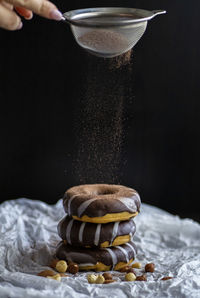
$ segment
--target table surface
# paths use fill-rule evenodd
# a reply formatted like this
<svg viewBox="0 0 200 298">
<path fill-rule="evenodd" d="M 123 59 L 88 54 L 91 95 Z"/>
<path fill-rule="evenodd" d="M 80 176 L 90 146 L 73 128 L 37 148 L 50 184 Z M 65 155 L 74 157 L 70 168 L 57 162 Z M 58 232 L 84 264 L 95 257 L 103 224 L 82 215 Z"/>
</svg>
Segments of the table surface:
<svg viewBox="0 0 200 298">
<path fill-rule="evenodd" d="M 87 283 L 87 273 L 81 273 L 75 276 L 70 275 L 59 282 L 41 277 L 37 276 L 37 273 L 43 270 L 49 269 L 48 265 L 55 251 L 55 247 L 59 240 L 56 229 L 58 221 L 64 216 L 64 213 L 61 200 L 54 206 L 47 205 L 43 202 L 24 199 L 19 199 L 14 201 L 7 201 L 0 205 L 0 297 L 16 298 L 21 297 L 53 298 L 58 297 L 118 297 L 122 298 L 127 297 L 192 297 L 196 298 L 200 297 L 200 225 L 192 220 L 188 219 L 181 220 L 178 216 L 174 216 L 160 209 L 144 204 L 142 206 L 141 212 L 135 219 L 137 230 L 133 240 L 138 248 L 138 254 L 136 260 L 142 262 L 142 269 L 137 271 L 137 276 L 143 273 L 145 264 L 151 262 L 155 263 L 156 268 L 154 273 L 147 273 L 148 282 L 125 282 L 123 273 L 112 272 L 117 280 L 115 283 L 106 285 L 92 285 Z M 163 276 L 172 276 L 173 279 L 166 281 L 160 281 Z"/>
</svg>

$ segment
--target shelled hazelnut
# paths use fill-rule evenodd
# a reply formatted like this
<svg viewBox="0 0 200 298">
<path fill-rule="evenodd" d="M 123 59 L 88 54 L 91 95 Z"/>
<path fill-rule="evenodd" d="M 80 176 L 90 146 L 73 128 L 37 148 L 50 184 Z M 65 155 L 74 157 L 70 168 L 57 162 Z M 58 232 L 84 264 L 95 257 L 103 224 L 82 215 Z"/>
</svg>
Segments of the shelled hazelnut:
<svg viewBox="0 0 200 298">
<path fill-rule="evenodd" d="M 53 276 L 47 276 L 47 278 L 52 279 L 59 281 L 61 281 L 61 277 L 60 274 L 57 274 Z"/>
<path fill-rule="evenodd" d="M 67 270 L 68 266 L 66 262 L 67 261 L 61 260 L 57 262 L 56 267 L 55 267 L 57 271 L 61 273 L 65 273 Z"/>
<path fill-rule="evenodd" d="M 135 281 L 136 279 L 136 278 L 135 274 L 130 272 L 131 273 L 127 273 L 125 276 L 125 280 L 128 281 Z"/>
<path fill-rule="evenodd" d="M 106 281 L 105 280 L 104 276 L 100 274 L 101 275 L 98 275 L 95 283 L 98 284 L 102 284 Z"/>
<path fill-rule="evenodd" d="M 93 274 L 88 274 L 87 277 L 88 282 L 91 284 L 92 284 L 96 283 L 97 275 Z"/>
<path fill-rule="evenodd" d="M 132 264 L 132 268 L 139 269 L 141 269 L 142 265 L 140 262 L 136 262 Z"/>
</svg>

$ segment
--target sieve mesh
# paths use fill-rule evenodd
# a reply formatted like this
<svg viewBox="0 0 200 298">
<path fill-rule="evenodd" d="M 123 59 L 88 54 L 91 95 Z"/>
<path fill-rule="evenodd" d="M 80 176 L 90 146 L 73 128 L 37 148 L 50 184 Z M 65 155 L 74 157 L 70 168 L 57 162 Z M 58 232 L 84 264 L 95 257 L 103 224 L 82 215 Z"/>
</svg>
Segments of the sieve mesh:
<svg viewBox="0 0 200 298">
<path fill-rule="evenodd" d="M 95 28 L 85 28 L 71 25 L 72 31 L 75 38 L 78 44 L 87 51 L 91 52 L 95 55 L 105 57 L 114 57 L 126 52 L 130 49 L 135 46 L 144 33 L 147 26 L 147 22 L 142 22 L 129 28 L 122 28 L 118 29 L 114 28 L 103 29 Z"/>
</svg>

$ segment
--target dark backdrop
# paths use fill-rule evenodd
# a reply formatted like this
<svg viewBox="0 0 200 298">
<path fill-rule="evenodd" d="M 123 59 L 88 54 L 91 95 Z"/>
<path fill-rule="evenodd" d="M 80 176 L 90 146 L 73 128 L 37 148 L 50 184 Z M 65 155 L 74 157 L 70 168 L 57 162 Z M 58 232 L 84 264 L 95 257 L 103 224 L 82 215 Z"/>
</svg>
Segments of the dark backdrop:
<svg viewBox="0 0 200 298">
<path fill-rule="evenodd" d="M 135 0 L 134 7 L 148 9 L 167 9 L 167 15 L 157 17 L 149 23 L 146 33 L 134 49 L 133 56 L 134 73 L 131 78 L 134 85 L 131 105 L 129 104 L 125 129 L 126 135 L 122 157 L 127 160 L 120 183 L 137 188 L 143 201 L 165 209 L 175 214 L 192 217 L 200 220 L 199 209 L 199 137 L 200 124 L 199 115 L 200 102 L 199 97 L 200 36 L 199 32 L 200 22 L 199 14 L 200 4 L 199 0 L 160 1 L 156 0 L 140 1 Z M 76 113 L 76 107 L 82 93 L 83 78 L 87 76 L 86 70 L 88 55 L 77 46 L 67 25 L 34 16 L 32 21 L 24 21 L 23 30 L 16 32 L 0 31 L 0 98 L 1 102 L 0 115 L 0 191 L 1 201 L 18 198 L 22 196 L 54 203 L 59 199 L 67 188 L 78 182 L 73 175 L 73 165 L 72 160 L 76 150 L 73 123 L 81 116 Z M 62 11 L 83 7 L 100 6 L 133 6 L 132 1 L 54 1 Z"/>
</svg>

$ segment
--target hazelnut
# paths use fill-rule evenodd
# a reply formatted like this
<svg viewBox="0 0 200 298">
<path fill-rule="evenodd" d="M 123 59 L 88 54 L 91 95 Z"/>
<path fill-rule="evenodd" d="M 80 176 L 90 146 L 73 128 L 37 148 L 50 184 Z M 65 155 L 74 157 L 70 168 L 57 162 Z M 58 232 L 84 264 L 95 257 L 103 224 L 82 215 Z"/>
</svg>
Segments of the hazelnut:
<svg viewBox="0 0 200 298">
<path fill-rule="evenodd" d="M 142 276 L 137 276 L 136 279 L 136 281 L 147 281 L 146 275 L 140 275 Z"/>
<path fill-rule="evenodd" d="M 136 279 L 136 278 L 135 274 L 130 272 L 131 273 L 127 273 L 125 276 L 125 280 L 128 281 L 135 281 Z"/>
<path fill-rule="evenodd" d="M 56 270 L 61 273 L 65 273 L 68 267 L 67 263 L 65 262 L 67 261 L 61 260 L 57 262 L 56 266 Z"/>
<path fill-rule="evenodd" d="M 98 275 L 98 276 L 95 283 L 98 284 L 103 284 L 105 281 L 105 277 L 104 279 L 103 275 Z"/>
<path fill-rule="evenodd" d="M 141 269 L 142 265 L 140 262 L 134 262 L 136 263 L 132 264 L 132 268 Z"/>
<path fill-rule="evenodd" d="M 103 276 L 105 280 L 112 280 L 112 274 L 108 273 L 104 273 Z"/>
<path fill-rule="evenodd" d="M 134 269 L 130 267 L 130 268 L 127 269 L 126 273 L 130 273 L 130 272 L 135 274 L 135 273 Z"/>
<path fill-rule="evenodd" d="M 130 272 L 135 274 L 134 269 L 130 266 L 126 266 L 122 268 L 121 267 L 120 272 L 123 272 L 130 273 Z"/>
<path fill-rule="evenodd" d="M 78 264 L 74 263 L 71 262 L 68 267 L 68 271 L 73 274 L 77 274 L 75 273 L 79 272 L 79 268 Z"/>
<path fill-rule="evenodd" d="M 117 280 L 106 280 L 105 279 L 104 284 L 109 284 L 115 282 Z"/>
<path fill-rule="evenodd" d="M 59 281 L 61 281 L 61 277 L 60 274 L 57 274 L 53 276 L 47 276 L 47 278 L 52 279 Z"/>
<path fill-rule="evenodd" d="M 52 259 L 52 261 L 51 261 L 49 266 L 52 268 L 56 268 L 56 265 L 59 260 L 60 259 Z"/>
<path fill-rule="evenodd" d="M 55 272 L 51 270 L 46 270 L 42 271 L 36 275 L 44 277 L 51 276 L 55 275 Z"/>
<path fill-rule="evenodd" d="M 127 270 L 131 267 L 127 266 L 122 267 L 119 271 L 122 272 L 127 272 Z"/>
<path fill-rule="evenodd" d="M 89 274 L 88 276 L 87 274 L 87 279 L 89 283 L 93 284 L 96 283 L 97 276 L 94 274 Z"/>
<path fill-rule="evenodd" d="M 153 263 L 149 263 L 145 265 L 145 272 L 152 272 L 150 273 L 154 272 L 155 268 L 155 264 Z"/>
<path fill-rule="evenodd" d="M 168 280 L 173 278 L 174 277 L 166 276 L 168 277 L 164 277 L 160 280 Z"/>
<path fill-rule="evenodd" d="M 64 273 L 60 273 L 58 274 L 62 277 L 66 277 L 69 276 Z"/>
</svg>

